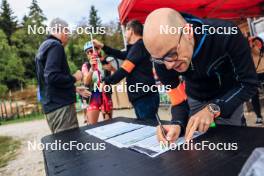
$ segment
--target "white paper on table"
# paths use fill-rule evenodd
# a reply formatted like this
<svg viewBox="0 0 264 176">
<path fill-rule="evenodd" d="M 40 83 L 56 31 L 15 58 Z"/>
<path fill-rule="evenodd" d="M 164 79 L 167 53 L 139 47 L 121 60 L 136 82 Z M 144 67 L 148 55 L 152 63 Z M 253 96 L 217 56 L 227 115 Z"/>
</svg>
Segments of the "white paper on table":
<svg viewBox="0 0 264 176">
<path fill-rule="evenodd" d="M 116 122 L 114 123 L 102 126 L 87 130 L 85 132 L 89 134 L 99 138 L 111 144 L 120 148 L 126 147 L 136 151 L 147 155 L 153 158 L 160 155 L 161 154 L 171 149 L 168 147 L 161 147 L 156 135 L 156 127 L 149 126 L 123 122 Z M 175 142 L 177 146 L 182 145 L 185 141 L 184 137 L 180 137 Z M 203 133 L 195 132 L 193 136 L 193 139 L 201 135 Z"/>
<path fill-rule="evenodd" d="M 96 137 L 101 138 L 99 139 L 105 140 L 112 137 L 117 136 L 121 134 L 127 133 L 127 132 L 135 130 L 143 127 L 145 125 L 136 124 L 132 123 L 120 122 L 116 122 L 114 123 L 102 126 L 87 130 L 85 130 L 85 132 Z"/>
<path fill-rule="evenodd" d="M 139 141 L 141 141 L 152 136 L 155 136 L 156 134 L 156 128 L 151 126 L 145 126 L 143 127 L 129 132 L 109 139 L 105 141 L 120 148 L 127 147 L 133 145 Z"/>
<path fill-rule="evenodd" d="M 162 148 L 160 144 L 157 139 L 156 135 L 155 135 L 140 141 L 129 147 L 130 148 L 140 153 L 146 154 L 147 155 L 153 158 L 162 154 L 171 149 L 172 148 L 166 147 Z M 184 137 L 180 137 L 174 142 L 177 143 L 173 146 L 178 146 L 182 145 L 185 141 Z M 195 132 L 192 139 L 193 139 L 201 135 L 203 133 L 197 132 Z"/>
</svg>

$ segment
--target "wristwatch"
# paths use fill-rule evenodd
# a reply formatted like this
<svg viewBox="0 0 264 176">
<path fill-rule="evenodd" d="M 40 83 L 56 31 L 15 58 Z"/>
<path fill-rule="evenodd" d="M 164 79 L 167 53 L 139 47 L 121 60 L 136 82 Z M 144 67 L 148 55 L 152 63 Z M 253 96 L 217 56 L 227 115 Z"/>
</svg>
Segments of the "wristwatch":
<svg viewBox="0 0 264 176">
<path fill-rule="evenodd" d="M 211 103 L 207 105 L 207 107 L 208 111 L 212 114 L 214 118 L 216 118 L 220 116 L 220 107 L 218 105 Z"/>
</svg>

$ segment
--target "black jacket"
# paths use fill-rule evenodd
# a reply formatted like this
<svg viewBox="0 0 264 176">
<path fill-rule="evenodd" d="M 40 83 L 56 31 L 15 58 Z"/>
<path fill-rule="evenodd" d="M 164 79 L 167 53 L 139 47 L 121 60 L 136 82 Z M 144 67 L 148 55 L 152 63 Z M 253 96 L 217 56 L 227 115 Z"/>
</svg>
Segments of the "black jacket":
<svg viewBox="0 0 264 176">
<path fill-rule="evenodd" d="M 250 49 L 246 40 L 239 29 L 237 28 L 237 34 L 226 35 L 224 34 L 194 34 L 195 40 L 195 44 L 194 53 L 197 52 L 196 56 L 193 56 L 192 61 L 193 67 L 190 66 L 186 72 L 181 74 L 185 80 L 186 84 L 186 90 L 187 96 L 200 101 L 212 102 L 220 106 L 221 110 L 221 118 L 229 118 L 232 112 L 241 104 L 251 98 L 256 93 L 257 87 L 257 78 L 255 69 L 252 61 Z M 164 65 L 159 65 L 155 64 L 156 71 L 163 84 L 170 85 L 174 88 L 178 85 L 179 81 L 178 77 L 180 74 L 173 70 L 167 70 Z M 194 25 L 194 27 L 203 25 L 208 25 L 208 27 L 236 27 L 230 22 L 214 19 L 200 19 L 190 16 L 184 16 L 186 21 Z M 172 107 L 172 120 L 181 122 L 185 126 L 187 122 L 186 112 L 188 108 L 188 102 L 184 102 Z"/>
<path fill-rule="evenodd" d="M 153 73 L 152 68 L 152 64 L 150 60 L 150 55 L 146 49 L 145 47 L 142 38 L 135 43 L 135 44 L 128 46 L 128 50 L 123 52 L 111 48 L 107 46 L 104 46 L 103 49 L 104 50 L 106 54 L 111 55 L 115 57 L 123 60 L 127 60 L 135 65 L 135 66 L 131 73 L 129 73 L 121 67 L 114 74 L 109 77 L 106 77 L 104 80 L 106 84 L 115 84 L 122 80 L 122 79 L 126 77 L 127 85 L 127 86 L 132 88 L 130 89 L 128 87 L 128 97 L 130 101 L 132 103 L 141 98 L 147 96 L 151 96 L 157 94 L 158 94 L 158 92 L 155 86 L 155 82 Z M 153 86 L 153 91 L 145 91 L 139 87 L 145 86 L 143 85 L 148 85 L 149 87 Z M 137 85 L 138 83 L 138 90 L 134 89 L 132 89 L 133 87 Z"/>
<path fill-rule="evenodd" d="M 40 46 L 37 54 L 35 58 L 36 68 L 36 72 L 39 88 L 41 100 L 43 107 L 44 113 L 48 113 L 54 111 L 59 108 L 76 102 L 75 92 L 75 88 L 74 84 L 76 80 L 70 73 L 70 70 L 66 59 L 66 55 L 63 47 L 60 40 L 50 35 Z"/>
</svg>

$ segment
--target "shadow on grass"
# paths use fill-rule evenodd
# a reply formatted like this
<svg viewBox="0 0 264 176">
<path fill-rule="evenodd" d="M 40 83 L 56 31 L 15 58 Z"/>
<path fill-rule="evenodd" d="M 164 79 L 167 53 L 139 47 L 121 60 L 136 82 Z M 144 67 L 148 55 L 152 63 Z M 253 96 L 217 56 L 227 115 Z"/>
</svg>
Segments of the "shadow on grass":
<svg viewBox="0 0 264 176">
<path fill-rule="evenodd" d="M 21 142 L 18 140 L 14 140 L 13 138 L 5 136 L 0 136 L 0 168 L 6 166 L 8 162 L 9 161 L 15 159 L 16 155 L 17 155 L 17 151 L 20 147 L 21 146 Z"/>
<path fill-rule="evenodd" d="M 44 115 L 39 113 L 38 114 L 34 114 L 28 115 L 27 116 L 13 119 L 8 119 L 0 120 L 0 126 L 3 125 L 18 123 L 31 121 L 36 120 L 44 119 Z"/>
</svg>

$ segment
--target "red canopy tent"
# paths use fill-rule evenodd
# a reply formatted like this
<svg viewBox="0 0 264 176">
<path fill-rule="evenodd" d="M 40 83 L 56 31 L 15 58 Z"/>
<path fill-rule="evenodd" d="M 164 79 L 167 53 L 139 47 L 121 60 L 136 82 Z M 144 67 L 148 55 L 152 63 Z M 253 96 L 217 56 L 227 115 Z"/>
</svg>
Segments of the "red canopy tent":
<svg viewBox="0 0 264 176">
<path fill-rule="evenodd" d="M 119 16 L 121 24 L 125 24 L 128 21 L 132 19 L 137 19 L 144 23 L 145 19 L 150 12 L 158 8 L 167 7 L 175 9 L 175 10 L 191 14 L 199 17 L 208 18 L 236 19 L 250 17 L 264 16 L 264 0 L 195 0 L 191 1 L 185 0 L 122 0 L 119 6 Z"/>
</svg>

